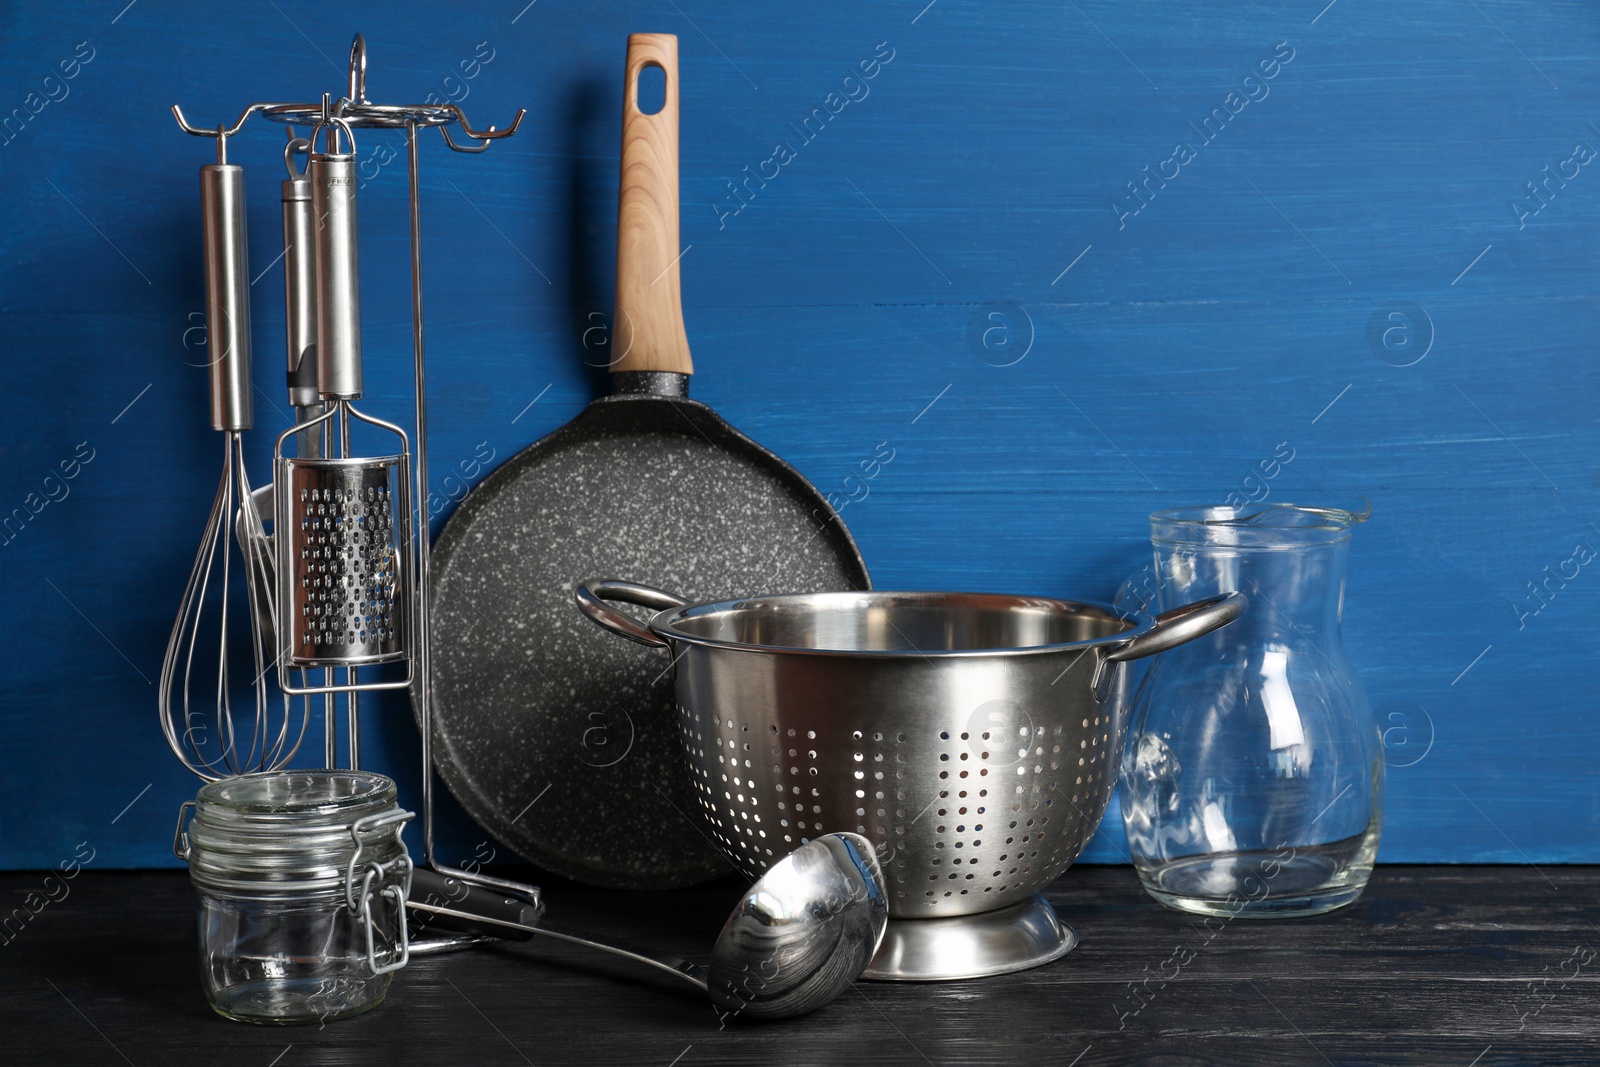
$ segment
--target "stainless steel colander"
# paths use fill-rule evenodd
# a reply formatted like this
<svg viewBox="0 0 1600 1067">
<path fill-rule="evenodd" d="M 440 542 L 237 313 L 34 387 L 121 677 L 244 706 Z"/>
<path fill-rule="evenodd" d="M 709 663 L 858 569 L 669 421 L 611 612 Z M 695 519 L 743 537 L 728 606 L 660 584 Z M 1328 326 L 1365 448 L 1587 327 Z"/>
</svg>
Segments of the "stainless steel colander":
<svg viewBox="0 0 1600 1067">
<path fill-rule="evenodd" d="M 1034 895 L 1071 865 L 1104 815 L 1126 726 L 1128 660 L 1163 651 L 1227 624 L 1244 606 L 1238 594 L 1201 601 L 1154 619 L 1098 605 L 1032 597 L 953 593 L 854 592 L 790 595 L 691 605 L 670 594 L 624 582 L 589 582 L 578 590 L 579 606 L 597 623 L 621 636 L 672 651 L 680 733 L 708 830 L 726 856 L 752 878 L 808 839 L 834 830 L 861 833 L 878 846 L 892 920 L 944 920 L 1033 904 L 1032 923 L 1041 922 Z M 616 610 L 603 601 L 621 600 L 658 610 L 646 623 Z M 883 977 L 945 977 L 949 975 L 897 974 Z"/>
</svg>

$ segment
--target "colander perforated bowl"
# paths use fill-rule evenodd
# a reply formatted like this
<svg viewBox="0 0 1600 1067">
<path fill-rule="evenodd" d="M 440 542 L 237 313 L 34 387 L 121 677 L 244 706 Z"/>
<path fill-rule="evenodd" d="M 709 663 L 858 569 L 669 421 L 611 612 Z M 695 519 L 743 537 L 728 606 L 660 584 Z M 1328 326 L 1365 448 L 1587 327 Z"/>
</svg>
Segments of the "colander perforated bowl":
<svg viewBox="0 0 1600 1067">
<path fill-rule="evenodd" d="M 1115 781 L 1111 758 L 1114 737 L 1120 745 L 1122 724 L 1111 709 L 1084 714 L 1060 696 L 1074 681 L 1071 668 L 1046 701 L 1025 704 L 1006 697 L 991 698 L 970 709 L 924 697 L 910 705 L 885 700 L 864 680 L 839 694 L 799 701 L 741 701 L 743 714 L 709 717 L 679 703 L 679 728 L 709 831 L 724 854 L 751 878 L 810 838 L 839 828 L 861 833 L 878 846 L 893 918 L 936 917 L 992 910 L 1024 899 L 1059 876 L 1077 856 L 1099 823 Z M 908 667 L 903 685 L 926 691 L 941 688 L 940 668 Z M 780 669 L 773 689 L 791 688 Z"/>
<path fill-rule="evenodd" d="M 667 647 L 673 654 L 679 730 L 708 832 L 731 861 L 752 878 L 808 839 L 836 830 L 862 833 L 878 847 L 892 921 L 970 916 L 1026 904 L 1076 859 L 1106 810 L 1126 724 L 1128 660 L 1160 651 L 1223 625 L 1243 607 L 1237 593 L 1176 610 L 1157 620 L 1095 604 L 1035 597 L 956 593 L 853 592 L 787 595 L 693 605 L 656 590 L 621 582 L 591 582 L 578 591 L 579 606 L 600 624 L 635 641 Z M 609 607 L 603 599 L 624 600 L 659 610 L 647 623 Z"/>
</svg>

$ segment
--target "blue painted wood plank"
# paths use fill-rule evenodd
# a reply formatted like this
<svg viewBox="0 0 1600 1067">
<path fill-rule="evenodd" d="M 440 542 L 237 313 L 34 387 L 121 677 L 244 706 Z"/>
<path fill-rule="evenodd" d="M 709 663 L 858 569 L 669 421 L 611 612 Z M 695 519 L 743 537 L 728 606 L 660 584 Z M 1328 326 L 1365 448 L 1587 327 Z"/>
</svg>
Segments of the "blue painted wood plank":
<svg viewBox="0 0 1600 1067">
<path fill-rule="evenodd" d="M 559 0 L 439 14 L 403 0 L 376 26 L 355 3 L 262 6 L 10 5 L 0 21 L 0 513 L 29 515 L 0 548 L 0 867 L 49 866 L 87 838 L 108 865 L 165 864 L 170 812 L 193 787 L 159 738 L 152 685 L 222 457 L 205 415 L 196 173 L 211 145 L 177 132 L 165 110 L 177 101 L 197 123 L 231 119 L 245 101 L 338 90 L 350 33 L 368 32 L 372 97 L 455 95 L 482 125 L 531 109 L 522 133 L 479 158 L 423 146 L 434 490 L 443 520 L 489 450 L 500 461 L 573 416 L 598 386 L 612 289 L 620 61 L 629 30 L 678 32 L 684 74 L 681 194 L 684 294 L 699 396 L 833 493 L 883 441 L 895 455 L 845 511 L 880 586 L 996 588 L 1103 599 L 1145 561 L 1148 511 L 1245 492 L 1310 502 L 1370 496 L 1375 517 L 1355 535 L 1346 634 L 1389 737 L 1390 801 L 1383 859 L 1420 861 L 1600 862 L 1600 738 L 1592 686 L 1600 577 L 1551 578 L 1581 547 L 1600 548 L 1593 342 L 1600 316 L 1592 242 L 1600 211 L 1597 11 L 1586 3 L 1245 4 L 1201 11 L 1179 2 L 852 5 L 836 1 L 774 11 L 638 1 L 598 9 Z M 361 137 L 363 272 L 369 410 L 407 420 L 410 340 L 404 162 L 398 133 Z M 283 131 L 253 122 L 231 150 L 248 167 L 259 427 L 248 451 L 258 481 L 282 415 L 277 183 Z M 371 715 L 367 751 L 415 792 L 415 736 L 404 701 L 387 700 Z M 1109 821 L 1086 858 L 1120 862 L 1120 829 Z M 1269 483 L 1245 480 L 1281 448 L 1294 454 Z M 470 856 L 476 832 L 458 821 L 449 837 Z"/>
</svg>

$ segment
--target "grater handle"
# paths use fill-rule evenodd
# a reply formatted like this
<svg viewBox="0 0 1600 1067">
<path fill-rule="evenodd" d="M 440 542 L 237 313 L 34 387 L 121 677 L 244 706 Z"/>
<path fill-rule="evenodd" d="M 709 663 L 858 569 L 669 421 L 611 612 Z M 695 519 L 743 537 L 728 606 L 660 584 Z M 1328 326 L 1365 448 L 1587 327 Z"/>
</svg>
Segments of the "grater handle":
<svg viewBox="0 0 1600 1067">
<path fill-rule="evenodd" d="M 347 153 L 318 151 L 314 142 L 307 169 L 316 224 L 314 230 L 315 311 L 319 393 L 324 400 L 354 400 L 362 396 L 362 376 L 356 206 L 356 162 L 353 140 Z M 324 128 L 331 139 L 338 135 L 332 126 Z"/>
<path fill-rule="evenodd" d="M 220 431 L 249 430 L 252 420 L 249 282 L 243 169 L 236 165 L 220 163 L 201 166 L 201 188 L 212 427 Z"/>
</svg>

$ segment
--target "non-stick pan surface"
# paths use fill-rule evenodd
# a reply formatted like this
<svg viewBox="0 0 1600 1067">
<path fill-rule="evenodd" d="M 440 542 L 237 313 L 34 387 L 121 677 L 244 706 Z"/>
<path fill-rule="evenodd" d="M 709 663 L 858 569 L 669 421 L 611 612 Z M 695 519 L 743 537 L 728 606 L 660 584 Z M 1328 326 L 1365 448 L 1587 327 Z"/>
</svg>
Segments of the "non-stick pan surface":
<svg viewBox="0 0 1600 1067">
<path fill-rule="evenodd" d="M 575 420 L 519 453 L 475 488 L 448 522 L 433 551 L 431 649 L 435 762 L 448 786 L 471 815 L 503 842 L 546 870 L 586 883 L 623 888 L 668 888 L 701 882 L 731 870 L 695 823 L 691 779 L 677 743 L 670 671 L 651 650 L 608 638 L 577 611 L 573 596 L 577 583 L 598 576 L 625 576 L 702 601 L 769 593 L 869 588 L 867 573 L 852 538 L 820 494 L 795 471 L 685 394 L 691 366 L 679 306 L 676 254 L 676 41 L 664 34 L 630 37 L 618 262 L 618 344 L 624 346 L 610 396 L 594 400 Z M 661 65 L 668 74 L 667 107 L 651 117 L 637 112 L 634 85 L 641 65 Z M 637 190 L 667 185 L 671 185 L 641 207 Z M 670 143 L 659 123 L 671 118 Z"/>
</svg>

